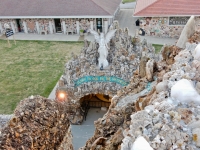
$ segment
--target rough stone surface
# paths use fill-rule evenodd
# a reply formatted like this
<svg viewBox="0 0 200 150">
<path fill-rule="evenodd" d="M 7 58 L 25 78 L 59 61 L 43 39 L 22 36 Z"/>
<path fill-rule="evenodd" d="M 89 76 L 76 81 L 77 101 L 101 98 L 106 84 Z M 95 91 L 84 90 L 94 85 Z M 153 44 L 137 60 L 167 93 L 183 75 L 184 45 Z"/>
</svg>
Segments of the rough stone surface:
<svg viewBox="0 0 200 150">
<path fill-rule="evenodd" d="M 28 98 L 21 101 L 15 110 L 14 114 L 5 126 L 1 129 L 0 134 L 0 149 L 4 149 L 8 150 L 15 149 L 58 149 L 60 146 L 64 138 L 68 143 L 67 149 L 73 150 L 72 143 L 68 142 L 70 141 L 70 131 L 69 125 L 70 126 L 68 118 L 68 114 L 65 108 L 67 104 L 54 101 L 38 96 L 32 96 Z M 69 137 L 65 137 L 67 133 Z M 69 138 L 68 140 L 66 138 Z"/>
</svg>

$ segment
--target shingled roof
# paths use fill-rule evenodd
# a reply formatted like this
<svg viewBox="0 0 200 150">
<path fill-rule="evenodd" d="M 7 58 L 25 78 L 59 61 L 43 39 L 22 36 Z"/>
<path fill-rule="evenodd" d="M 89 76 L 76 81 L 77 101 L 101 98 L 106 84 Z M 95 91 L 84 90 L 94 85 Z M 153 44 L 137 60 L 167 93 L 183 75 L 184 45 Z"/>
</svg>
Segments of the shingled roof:
<svg viewBox="0 0 200 150">
<path fill-rule="evenodd" d="M 200 10 L 199 8 L 200 4 L 200 0 L 137 0 L 136 7 L 133 15 L 136 16 L 146 17 L 151 16 L 151 17 L 156 16 L 154 17 L 161 16 L 187 16 L 196 15 L 200 15 Z"/>
<path fill-rule="evenodd" d="M 121 2 L 121 0 L 0 0 L 0 18 L 6 18 L 10 17 L 14 18 L 19 17 L 24 18 L 31 17 L 38 17 L 36 18 L 45 17 L 45 18 L 52 17 L 80 17 L 78 18 L 85 17 L 89 17 L 102 16 L 109 17 L 113 16 L 118 7 Z"/>
</svg>

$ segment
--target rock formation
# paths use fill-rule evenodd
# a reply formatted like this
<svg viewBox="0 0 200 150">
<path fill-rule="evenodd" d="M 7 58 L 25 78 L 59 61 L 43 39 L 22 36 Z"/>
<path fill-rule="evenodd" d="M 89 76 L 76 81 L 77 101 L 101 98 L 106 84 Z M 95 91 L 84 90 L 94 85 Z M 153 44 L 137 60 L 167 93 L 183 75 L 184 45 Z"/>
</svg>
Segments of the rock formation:
<svg viewBox="0 0 200 150">
<path fill-rule="evenodd" d="M 68 118 L 68 114 L 66 110 L 66 104 L 48 99 L 38 96 L 32 96 L 21 101 L 15 110 L 14 114 L 4 127 L 0 130 L 0 150 L 23 149 L 49 149 L 72 150 L 73 148 L 71 138 L 70 126 Z"/>
<path fill-rule="evenodd" d="M 181 48 L 185 48 L 185 45 L 188 40 L 195 32 L 195 17 L 193 16 L 191 16 L 187 23 L 184 27 L 183 31 L 182 31 L 178 41 L 176 45 L 177 46 Z"/>
</svg>

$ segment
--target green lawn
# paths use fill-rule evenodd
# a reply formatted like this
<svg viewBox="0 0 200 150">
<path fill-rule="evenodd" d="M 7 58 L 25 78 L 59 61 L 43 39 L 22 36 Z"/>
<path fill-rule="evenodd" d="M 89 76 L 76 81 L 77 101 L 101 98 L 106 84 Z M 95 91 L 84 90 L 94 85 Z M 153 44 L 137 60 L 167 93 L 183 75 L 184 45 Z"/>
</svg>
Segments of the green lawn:
<svg viewBox="0 0 200 150">
<path fill-rule="evenodd" d="M 151 44 L 153 45 L 155 49 L 155 53 L 159 53 L 161 49 L 163 46 L 164 45 L 155 44 Z"/>
<path fill-rule="evenodd" d="M 137 0 L 123 0 L 122 3 L 126 3 L 135 2 Z"/>
<path fill-rule="evenodd" d="M 79 54 L 83 45 L 83 42 L 60 42 L 38 41 L 17 41 L 16 47 L 11 40 L 12 47 L 8 49 L 7 41 L 0 40 L 0 114 L 11 114 L 15 108 L 19 101 L 31 95 L 41 95 L 47 97 L 64 71 L 64 64 L 70 59 L 72 50 L 75 54 Z"/>
</svg>

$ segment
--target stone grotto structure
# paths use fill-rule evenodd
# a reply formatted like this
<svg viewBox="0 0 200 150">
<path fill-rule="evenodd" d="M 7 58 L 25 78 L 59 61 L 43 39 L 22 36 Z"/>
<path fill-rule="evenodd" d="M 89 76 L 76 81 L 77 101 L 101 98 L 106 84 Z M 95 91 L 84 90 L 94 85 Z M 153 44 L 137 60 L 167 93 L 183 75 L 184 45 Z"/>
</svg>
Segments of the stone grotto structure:
<svg viewBox="0 0 200 150">
<path fill-rule="evenodd" d="M 79 56 L 75 56 L 72 52 L 72 58 L 65 66 L 65 72 L 60 81 L 57 90 L 57 98 L 59 101 L 59 94 L 63 93 L 67 96 L 65 100 L 73 106 L 71 107 L 73 116 L 71 116 L 70 120 L 72 124 L 80 124 L 83 120 L 84 116 L 84 112 L 87 112 L 87 108 L 84 108 L 85 103 L 92 107 L 108 107 L 111 101 L 110 101 L 113 96 L 117 94 L 117 90 L 118 91 L 129 84 L 133 75 L 133 73 L 137 68 L 140 62 L 140 58 L 143 61 L 140 68 L 140 76 L 144 76 L 145 70 L 145 64 L 149 58 L 153 60 L 155 56 L 154 53 L 155 49 L 151 44 L 147 44 L 145 40 L 141 45 L 138 38 L 133 38 L 128 35 L 128 29 L 119 29 L 118 22 L 114 22 L 112 29 L 117 29 L 114 36 L 109 43 L 108 56 L 107 58 L 110 65 L 102 70 L 98 68 L 98 61 L 99 55 L 98 50 L 99 44 L 96 42 L 91 42 L 85 41 L 84 46 Z M 89 97 L 96 96 L 100 99 L 99 104 L 97 102 L 96 106 L 90 99 Z M 103 95 L 108 97 L 107 104 L 103 103 L 99 95 Z M 149 77 L 149 81 L 151 81 L 153 77 Z M 144 88 L 148 81 L 142 86 Z"/>
<path fill-rule="evenodd" d="M 103 107 L 108 109 L 105 115 L 94 122 L 95 128 L 94 134 L 80 150 L 200 150 L 200 45 L 200 32 L 196 31 L 187 41 L 184 49 L 174 45 L 164 45 L 160 52 L 156 55 L 154 48 L 145 40 L 141 42 L 139 37 L 130 37 L 128 34 L 128 29 L 119 29 L 118 24 L 114 23 L 112 28 L 117 30 L 115 35 L 111 40 L 109 44 L 109 66 L 102 71 L 97 67 L 98 53 L 97 54 L 98 43 L 85 41 L 80 57 L 72 54 L 72 60 L 65 64 L 65 72 L 59 82 L 56 100 L 53 101 L 39 96 L 32 96 L 20 102 L 12 116 L 8 116 L 0 117 L 1 124 L 0 133 L 0 149 L 11 149 L 15 146 L 20 149 L 73 149 L 71 142 L 72 138 L 70 130 L 70 124 L 81 124 L 84 118 L 87 114 L 87 107 Z M 34 136 L 37 132 L 38 136 Z"/>
</svg>

